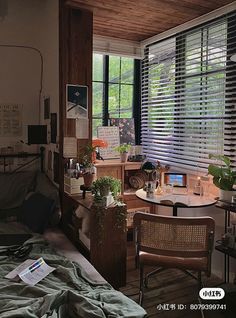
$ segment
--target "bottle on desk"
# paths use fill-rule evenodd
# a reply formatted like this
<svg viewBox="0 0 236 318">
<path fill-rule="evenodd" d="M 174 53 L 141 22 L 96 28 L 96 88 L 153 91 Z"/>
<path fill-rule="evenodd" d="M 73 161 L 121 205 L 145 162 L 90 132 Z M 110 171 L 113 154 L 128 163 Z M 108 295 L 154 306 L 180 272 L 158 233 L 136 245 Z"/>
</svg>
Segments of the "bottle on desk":
<svg viewBox="0 0 236 318">
<path fill-rule="evenodd" d="M 195 195 L 203 195 L 203 190 L 201 185 L 200 176 L 199 178 L 198 176 L 197 181 L 194 187 L 193 192 Z"/>
</svg>

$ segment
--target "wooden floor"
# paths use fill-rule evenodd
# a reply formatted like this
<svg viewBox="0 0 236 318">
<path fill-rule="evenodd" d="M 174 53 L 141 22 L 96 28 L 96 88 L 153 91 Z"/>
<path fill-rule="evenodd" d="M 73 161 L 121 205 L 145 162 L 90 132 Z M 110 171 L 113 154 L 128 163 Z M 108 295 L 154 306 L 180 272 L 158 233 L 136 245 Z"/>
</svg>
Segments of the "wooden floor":
<svg viewBox="0 0 236 318">
<path fill-rule="evenodd" d="M 202 315 L 200 310 L 189 310 L 190 304 L 199 304 L 198 299 L 198 294 L 197 281 L 180 271 L 173 269 L 169 269 L 153 276 L 149 280 L 149 287 L 145 290 L 143 304 L 144 309 L 148 312 L 148 317 L 167 318 L 177 318 L 181 317 L 186 318 L 199 318 L 203 317 L 207 318 L 218 318 L 227 317 L 226 312 L 219 310 L 204 310 L 204 317 Z M 120 289 L 123 293 L 138 303 L 139 277 L 139 272 L 135 269 L 134 256 L 134 249 L 133 242 L 128 242 L 127 273 L 127 282 L 126 286 Z M 215 277 L 211 276 L 211 278 L 203 277 L 203 281 L 206 287 L 215 286 L 221 282 Z M 164 310 L 159 307 L 166 304 L 170 310 Z M 178 309 L 178 305 L 180 308 L 180 304 L 187 307 L 184 310 Z M 150 271 L 151 269 L 146 268 Z"/>
</svg>

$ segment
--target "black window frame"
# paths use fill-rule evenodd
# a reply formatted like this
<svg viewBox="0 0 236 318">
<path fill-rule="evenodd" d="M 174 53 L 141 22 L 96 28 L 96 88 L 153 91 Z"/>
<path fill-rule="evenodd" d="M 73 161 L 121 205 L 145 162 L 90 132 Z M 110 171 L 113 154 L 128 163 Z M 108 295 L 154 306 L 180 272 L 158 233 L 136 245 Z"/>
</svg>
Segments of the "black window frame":
<svg viewBox="0 0 236 318">
<path fill-rule="evenodd" d="M 141 61 L 138 59 L 134 59 L 134 66 L 133 83 L 125 83 L 121 82 L 121 60 L 122 56 L 120 56 L 120 64 L 119 81 L 116 83 L 109 81 L 109 55 L 103 55 L 103 80 L 92 80 L 92 84 L 95 83 L 102 83 L 104 87 L 103 88 L 103 93 L 102 104 L 103 102 L 102 111 L 102 118 L 92 114 L 92 119 L 102 119 L 102 126 L 109 126 L 109 120 L 110 116 L 109 111 L 109 85 L 113 84 L 115 85 L 119 85 L 119 112 L 120 110 L 120 103 L 121 99 L 120 96 L 121 87 L 122 85 L 133 86 L 132 107 L 132 117 L 134 118 L 135 126 L 135 131 L 136 145 L 140 144 L 140 130 L 141 122 L 140 124 L 141 116 Z"/>
</svg>

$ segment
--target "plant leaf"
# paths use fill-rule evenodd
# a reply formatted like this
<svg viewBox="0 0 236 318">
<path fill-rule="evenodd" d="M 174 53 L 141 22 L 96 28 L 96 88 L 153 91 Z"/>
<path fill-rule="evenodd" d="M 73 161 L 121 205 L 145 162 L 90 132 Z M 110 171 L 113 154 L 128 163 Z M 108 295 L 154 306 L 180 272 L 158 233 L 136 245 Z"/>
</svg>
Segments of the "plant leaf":
<svg viewBox="0 0 236 318">
<path fill-rule="evenodd" d="M 222 168 L 220 167 L 218 167 L 212 164 L 211 163 L 208 167 L 208 173 L 212 175 L 214 177 L 218 177 L 218 179 L 221 175 L 222 177 Z"/>
<path fill-rule="evenodd" d="M 223 155 L 221 155 L 209 154 L 209 159 L 214 159 L 224 162 L 227 167 L 231 166 L 230 165 L 230 159 L 227 157 Z"/>
</svg>

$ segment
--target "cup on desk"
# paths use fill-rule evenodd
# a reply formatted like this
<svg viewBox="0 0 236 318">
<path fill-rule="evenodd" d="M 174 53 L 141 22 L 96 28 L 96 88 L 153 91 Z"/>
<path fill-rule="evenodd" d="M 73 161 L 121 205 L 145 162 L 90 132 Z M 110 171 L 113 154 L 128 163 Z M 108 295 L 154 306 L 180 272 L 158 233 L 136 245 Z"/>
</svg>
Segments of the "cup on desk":
<svg viewBox="0 0 236 318">
<path fill-rule="evenodd" d="M 149 181 L 147 182 L 146 183 L 146 195 L 148 198 L 152 198 L 154 197 L 155 187 L 155 182 L 153 181 Z"/>
<path fill-rule="evenodd" d="M 203 196 L 208 197 L 209 195 L 209 185 L 210 187 L 209 181 L 209 177 L 207 176 L 201 176 L 200 181 L 200 195 Z"/>
</svg>

